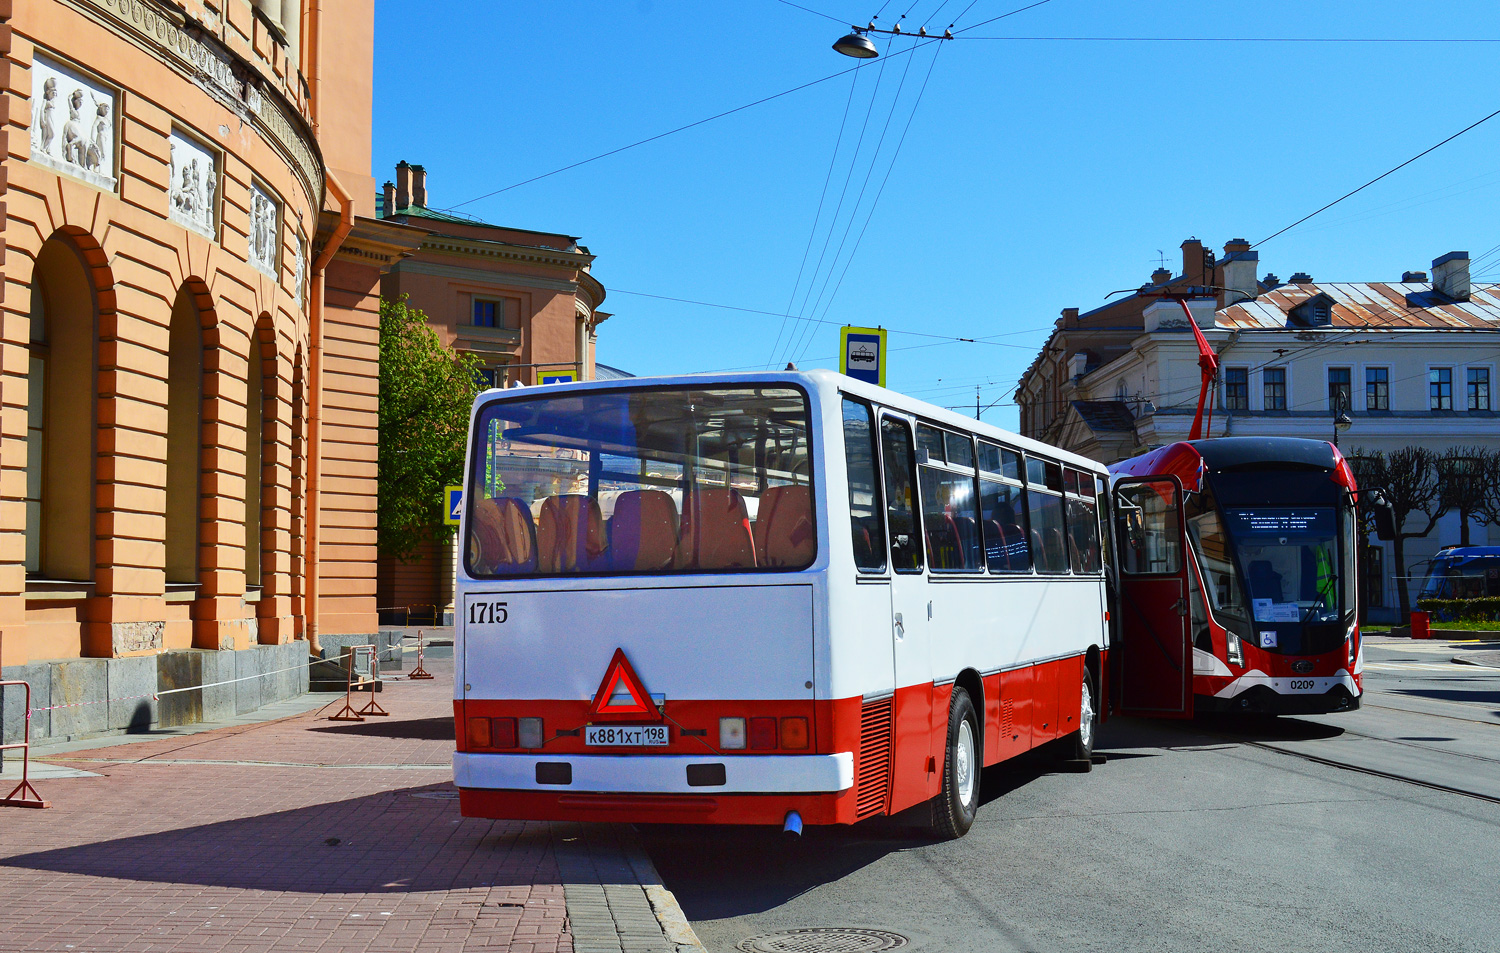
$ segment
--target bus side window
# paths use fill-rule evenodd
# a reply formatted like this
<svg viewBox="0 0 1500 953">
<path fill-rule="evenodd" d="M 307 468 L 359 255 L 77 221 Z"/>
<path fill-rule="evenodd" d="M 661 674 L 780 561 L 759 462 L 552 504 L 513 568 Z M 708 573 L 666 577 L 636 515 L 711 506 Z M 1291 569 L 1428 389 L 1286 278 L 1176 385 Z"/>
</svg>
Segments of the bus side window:
<svg viewBox="0 0 1500 953">
<path fill-rule="evenodd" d="M 849 491 L 850 514 L 854 561 L 859 570 L 881 572 L 886 568 L 884 522 L 881 517 L 878 473 L 875 457 L 875 437 L 871 407 L 861 402 L 845 398 L 842 403 L 844 438 Z"/>
<path fill-rule="evenodd" d="M 887 518 L 889 526 L 891 562 L 897 572 L 918 572 L 923 568 L 923 540 L 919 517 L 916 508 L 916 487 L 913 446 L 910 428 L 900 420 L 882 417 L 881 422 L 882 457 L 884 465 Z"/>
</svg>

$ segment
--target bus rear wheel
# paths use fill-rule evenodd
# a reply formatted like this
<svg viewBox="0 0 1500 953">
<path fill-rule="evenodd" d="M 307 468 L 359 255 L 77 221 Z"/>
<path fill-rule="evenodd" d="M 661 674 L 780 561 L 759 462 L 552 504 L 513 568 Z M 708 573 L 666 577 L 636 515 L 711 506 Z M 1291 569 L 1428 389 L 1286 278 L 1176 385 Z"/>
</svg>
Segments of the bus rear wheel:
<svg viewBox="0 0 1500 953">
<path fill-rule="evenodd" d="M 1080 728 L 1067 739 L 1066 746 L 1067 757 L 1074 762 L 1079 770 L 1086 772 L 1092 770 L 1092 756 L 1098 724 L 1098 710 L 1089 675 L 1085 672 L 1082 682 L 1078 724 Z"/>
<path fill-rule="evenodd" d="M 972 825 L 978 808 L 981 764 L 977 714 L 968 693 L 963 688 L 955 686 L 951 697 L 942 789 L 933 811 L 933 833 L 943 839 L 955 839 L 964 835 Z"/>
</svg>

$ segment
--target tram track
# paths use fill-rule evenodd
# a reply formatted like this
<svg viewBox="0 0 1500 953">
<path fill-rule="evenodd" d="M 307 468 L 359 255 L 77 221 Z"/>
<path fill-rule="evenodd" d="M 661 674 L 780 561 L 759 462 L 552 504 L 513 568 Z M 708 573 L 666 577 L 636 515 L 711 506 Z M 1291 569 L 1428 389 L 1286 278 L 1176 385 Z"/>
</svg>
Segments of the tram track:
<svg viewBox="0 0 1500 953">
<path fill-rule="evenodd" d="M 1500 796 L 1491 795 L 1413 777 L 1394 772 L 1390 772 L 1303 752 L 1283 748 L 1269 742 L 1239 741 L 1243 745 L 1268 751 L 1316 764 L 1416 786 L 1444 793 L 1457 795 L 1500 805 Z"/>
</svg>

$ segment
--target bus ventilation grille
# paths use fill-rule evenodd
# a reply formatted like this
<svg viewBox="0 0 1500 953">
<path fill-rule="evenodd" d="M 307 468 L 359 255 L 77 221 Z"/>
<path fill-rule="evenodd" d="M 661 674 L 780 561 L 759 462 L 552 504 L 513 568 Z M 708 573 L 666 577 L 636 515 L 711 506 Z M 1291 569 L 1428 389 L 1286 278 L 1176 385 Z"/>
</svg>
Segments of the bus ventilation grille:
<svg viewBox="0 0 1500 953">
<path fill-rule="evenodd" d="M 893 715 L 893 698 L 887 698 L 864 706 L 861 711 L 861 731 L 859 755 L 856 771 L 856 818 L 864 818 L 886 810 L 891 768 Z"/>
<path fill-rule="evenodd" d="M 1014 733 L 1014 707 L 1013 700 L 1005 699 L 1000 702 L 1000 737 L 1006 741 L 1013 740 Z"/>
</svg>

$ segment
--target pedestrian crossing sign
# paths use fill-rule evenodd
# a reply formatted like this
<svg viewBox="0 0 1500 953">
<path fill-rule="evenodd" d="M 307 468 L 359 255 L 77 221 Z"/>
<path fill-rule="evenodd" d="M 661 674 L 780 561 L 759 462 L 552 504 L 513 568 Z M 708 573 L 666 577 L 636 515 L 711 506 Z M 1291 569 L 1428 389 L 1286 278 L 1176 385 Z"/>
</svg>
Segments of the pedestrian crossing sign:
<svg viewBox="0 0 1500 953">
<path fill-rule="evenodd" d="M 543 372 L 540 376 L 540 384 L 546 384 L 569 383 L 576 382 L 578 376 L 573 372 Z"/>
<path fill-rule="evenodd" d="M 448 525 L 459 525 L 461 515 L 463 490 L 462 486 L 447 486 L 445 490 L 445 512 L 444 523 Z"/>
</svg>

